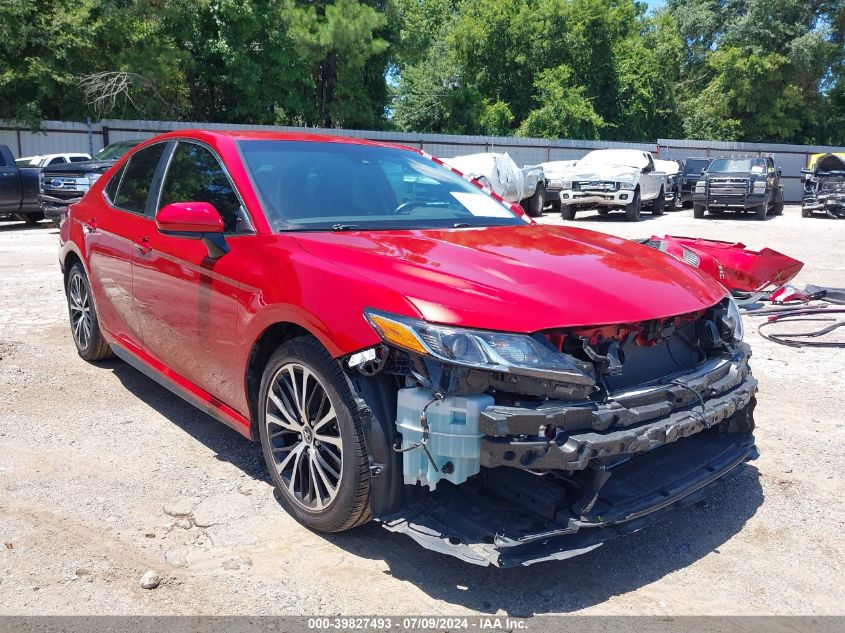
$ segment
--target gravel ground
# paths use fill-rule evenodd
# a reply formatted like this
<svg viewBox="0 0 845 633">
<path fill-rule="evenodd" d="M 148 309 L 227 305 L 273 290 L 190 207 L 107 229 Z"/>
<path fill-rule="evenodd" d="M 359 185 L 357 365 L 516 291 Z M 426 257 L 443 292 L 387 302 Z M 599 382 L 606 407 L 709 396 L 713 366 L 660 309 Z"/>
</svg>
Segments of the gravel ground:
<svg viewBox="0 0 845 633">
<path fill-rule="evenodd" d="M 845 444 L 841 398 L 845 392 L 845 357 L 840 350 L 796 350 L 768 343 L 755 334 L 759 318 L 746 319 L 747 338 L 755 349 L 754 370 L 761 383 L 757 412 L 759 459 L 705 502 L 673 513 L 666 521 L 573 560 L 507 570 L 478 568 L 419 548 L 411 540 L 370 525 L 342 535 L 320 536 L 297 525 L 274 501 L 258 448 L 119 361 L 86 364 L 74 352 L 57 262 L 57 231 L 46 225 L 33 229 L 6 223 L 0 226 L 0 553 L 0 614 L 505 614 L 521 616 L 576 612 L 603 614 L 842 614 L 845 603 L 845 504 L 842 500 Z M 797 207 L 788 207 L 785 215 L 762 223 L 731 218 L 695 221 L 687 210 L 631 225 L 611 215 L 579 214 L 576 225 L 628 237 L 673 233 L 742 241 L 752 247 L 770 246 L 807 262 L 796 282 L 845 287 L 845 221 L 801 218 Z M 161 580 L 156 589 L 141 589 L 141 579 L 149 569 Z"/>
</svg>

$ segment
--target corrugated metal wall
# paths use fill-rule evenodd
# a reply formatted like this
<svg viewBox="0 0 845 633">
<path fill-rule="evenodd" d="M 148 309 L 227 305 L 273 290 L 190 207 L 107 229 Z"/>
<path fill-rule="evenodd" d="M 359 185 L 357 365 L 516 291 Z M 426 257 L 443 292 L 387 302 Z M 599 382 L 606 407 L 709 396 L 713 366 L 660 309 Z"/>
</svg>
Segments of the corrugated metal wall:
<svg viewBox="0 0 845 633">
<path fill-rule="evenodd" d="M 146 138 L 165 131 L 196 128 L 215 129 L 256 129 L 342 135 L 397 143 L 419 148 L 433 155 L 445 158 L 471 153 L 495 151 L 509 153 L 519 165 L 556 160 L 577 159 L 593 149 L 626 147 L 650 151 L 663 158 L 683 158 L 694 156 L 772 155 L 782 172 L 787 202 L 801 201 L 801 168 L 807 165 L 808 157 L 815 153 L 845 151 L 845 147 L 835 147 L 661 139 L 653 143 L 631 143 L 561 139 L 557 140 L 504 137 L 470 136 L 355 130 L 153 121 L 103 120 L 89 126 L 85 123 L 43 121 L 39 132 L 31 132 L 28 127 L 14 122 L 0 121 L 0 143 L 8 145 L 17 157 L 60 152 L 87 152 L 90 146 L 95 152 L 107 144 L 118 140 Z"/>
</svg>

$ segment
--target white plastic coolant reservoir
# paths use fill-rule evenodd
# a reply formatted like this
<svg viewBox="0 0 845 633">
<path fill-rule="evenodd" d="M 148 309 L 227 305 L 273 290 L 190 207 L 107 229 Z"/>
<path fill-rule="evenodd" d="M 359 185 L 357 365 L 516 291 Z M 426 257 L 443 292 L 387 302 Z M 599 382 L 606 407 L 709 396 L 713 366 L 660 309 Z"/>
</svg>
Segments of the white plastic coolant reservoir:
<svg viewBox="0 0 845 633">
<path fill-rule="evenodd" d="M 423 388 L 407 388 L 399 390 L 398 397 L 397 427 L 402 436 L 402 448 L 407 449 L 422 441 L 423 431 L 420 418 L 424 408 L 429 429 L 427 447 L 437 467 L 432 465 L 421 445 L 403 453 L 403 471 L 405 484 L 421 483 L 433 490 L 440 479 L 446 479 L 455 484 L 459 484 L 480 471 L 480 448 L 482 435 L 479 431 L 479 416 L 481 411 L 494 404 L 493 397 L 486 395 L 450 396 L 438 401 L 431 391 Z"/>
</svg>

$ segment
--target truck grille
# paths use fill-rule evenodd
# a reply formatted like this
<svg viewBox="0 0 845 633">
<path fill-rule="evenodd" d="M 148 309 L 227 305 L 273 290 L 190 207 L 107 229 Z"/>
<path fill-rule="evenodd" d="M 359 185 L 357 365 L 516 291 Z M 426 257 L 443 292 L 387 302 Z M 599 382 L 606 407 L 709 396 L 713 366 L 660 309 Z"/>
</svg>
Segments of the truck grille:
<svg viewBox="0 0 845 633">
<path fill-rule="evenodd" d="M 745 196 L 748 192 L 748 184 L 749 182 L 747 178 L 712 178 L 709 183 L 709 194 L 714 197 L 729 196 Z"/>
<path fill-rule="evenodd" d="M 616 191 L 618 187 L 618 183 L 610 181 L 588 181 L 577 181 L 574 188 L 589 192 L 591 191 L 596 192 L 611 192 Z"/>
</svg>

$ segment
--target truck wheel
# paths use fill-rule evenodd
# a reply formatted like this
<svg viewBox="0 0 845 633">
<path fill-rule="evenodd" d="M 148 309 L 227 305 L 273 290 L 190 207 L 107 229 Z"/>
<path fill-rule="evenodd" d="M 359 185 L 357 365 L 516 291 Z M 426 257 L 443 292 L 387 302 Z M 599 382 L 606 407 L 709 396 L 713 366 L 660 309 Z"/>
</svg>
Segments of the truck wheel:
<svg viewBox="0 0 845 633">
<path fill-rule="evenodd" d="M 559 199 L 555 200 L 552 200 L 550 204 L 553 213 L 560 213 L 561 211 L 561 203 Z"/>
<path fill-rule="evenodd" d="M 661 188 L 657 198 L 653 201 L 650 210 L 652 216 L 659 216 L 663 215 L 665 207 L 665 196 L 663 188 Z"/>
<path fill-rule="evenodd" d="M 363 430 L 349 383 L 340 366 L 315 338 L 303 335 L 281 345 L 271 357 L 264 370 L 259 394 L 258 425 L 263 455 L 280 502 L 293 517 L 308 528 L 323 532 L 338 532 L 347 530 L 370 520 L 370 471 Z"/>
<path fill-rule="evenodd" d="M 597 207 L 596 211 L 597 211 L 599 215 L 604 216 L 608 214 L 610 210 L 606 207 Z"/>
<path fill-rule="evenodd" d="M 629 221 L 639 221 L 641 208 L 640 190 L 636 189 L 633 194 L 633 198 L 629 204 L 625 208 L 626 219 Z"/>
<path fill-rule="evenodd" d="M 801 213 L 802 217 L 807 218 L 812 216 L 812 212 L 810 209 L 806 209 L 802 208 Z"/>
<path fill-rule="evenodd" d="M 566 205 L 561 205 L 561 218 L 564 220 L 574 220 L 576 213 L 576 206 L 572 204 Z"/>
<path fill-rule="evenodd" d="M 542 184 L 538 184 L 533 194 L 528 198 L 522 201 L 522 205 L 526 212 L 531 217 L 541 217 L 543 213 L 543 209 L 545 205 L 544 192 L 544 188 Z"/>
<path fill-rule="evenodd" d="M 784 206 L 784 201 L 782 197 L 780 197 L 774 202 L 773 215 L 775 216 L 779 216 L 783 214 Z"/>
<path fill-rule="evenodd" d="M 43 213 L 36 213 L 32 214 L 18 214 L 18 217 L 28 226 L 36 226 L 40 221 L 44 219 Z"/>
<path fill-rule="evenodd" d="M 765 204 L 760 205 L 756 208 L 754 212 L 757 220 L 765 220 L 768 212 L 768 203 L 763 203 Z"/>
<path fill-rule="evenodd" d="M 678 208 L 678 195 L 677 193 L 673 195 L 671 202 L 667 205 L 666 206 L 666 211 L 676 211 Z"/>
<path fill-rule="evenodd" d="M 96 313 L 89 282 L 81 264 L 77 262 L 71 268 L 68 275 L 65 289 L 68 303 L 70 321 L 73 339 L 80 357 L 87 361 L 96 361 L 105 359 L 113 355 L 110 346 L 103 338 Z"/>
<path fill-rule="evenodd" d="M 693 204 L 693 212 L 694 218 L 699 219 L 703 219 L 707 208 L 703 205 Z"/>
</svg>

